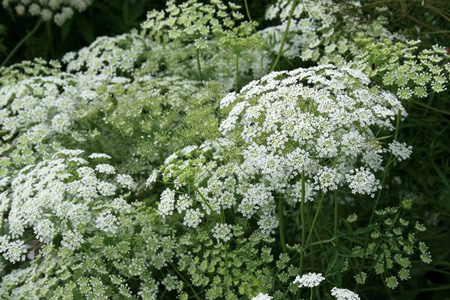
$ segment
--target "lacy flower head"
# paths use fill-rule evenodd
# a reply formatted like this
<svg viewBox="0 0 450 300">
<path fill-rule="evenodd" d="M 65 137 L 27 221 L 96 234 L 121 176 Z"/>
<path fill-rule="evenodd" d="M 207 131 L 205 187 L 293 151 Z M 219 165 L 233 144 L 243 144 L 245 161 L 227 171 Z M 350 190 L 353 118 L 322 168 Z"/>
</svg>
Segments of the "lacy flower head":
<svg viewBox="0 0 450 300">
<path fill-rule="evenodd" d="M 400 99 L 405 100 L 416 98 L 422 98 L 426 97 L 433 92 L 438 93 L 444 92 L 448 89 L 450 74 L 450 56 L 444 47 L 435 45 L 429 49 L 419 50 L 420 41 L 409 41 L 405 43 L 396 42 L 386 39 L 380 42 L 376 42 L 373 38 L 369 38 L 360 33 L 355 39 L 355 43 L 360 51 L 354 52 L 355 56 L 353 61 L 346 64 L 359 69 L 370 75 L 373 82 L 382 82 L 383 86 L 396 94 Z"/>
<path fill-rule="evenodd" d="M 388 38 L 393 40 L 399 36 L 390 33 L 386 26 L 386 21 L 382 16 L 376 20 L 366 19 L 359 9 L 360 3 L 357 1 L 346 1 L 343 5 L 330 0 L 313 1 L 315 0 L 308 0 L 299 2 L 293 12 L 289 31 L 291 35 L 286 46 L 286 52 L 283 54 L 290 59 L 298 57 L 305 61 L 317 61 L 338 63 L 343 61 L 345 57 L 357 51 L 357 47 L 352 41 L 356 33 L 361 32 L 368 36 L 380 38 Z M 269 7 L 266 13 L 266 19 L 272 20 L 279 16 L 282 26 L 270 27 L 264 31 L 264 35 L 274 36 L 276 42 L 274 46 L 274 51 L 278 51 L 281 43 L 282 36 L 289 18 L 292 2 L 287 0 L 279 0 L 273 5 Z"/>
<path fill-rule="evenodd" d="M 65 22 L 73 16 L 75 11 L 81 12 L 87 9 L 87 7 L 91 5 L 93 0 L 25 0 L 3 0 L 3 7 L 6 8 L 13 7 L 18 16 L 27 15 L 38 16 L 44 21 L 48 21 L 53 20 L 58 26 L 62 26 Z"/>
<path fill-rule="evenodd" d="M 356 1 L 348 1 L 340 5 L 328 0 L 324 1 L 311 1 L 307 0 L 297 5 L 294 10 L 289 31 L 291 35 L 285 48 L 284 56 L 290 59 L 298 57 L 305 61 L 317 61 L 322 64 L 328 63 L 360 70 L 373 77 L 372 82 L 382 82 L 384 88 L 394 92 L 400 99 L 421 98 L 426 97 L 431 91 L 441 92 L 447 89 L 449 75 L 448 58 L 445 48 L 436 45 L 431 48 L 420 51 L 417 46 L 421 41 L 406 41 L 405 37 L 397 33 L 392 33 L 388 30 L 386 18 L 381 16 L 374 20 L 366 17 L 360 8 L 361 4 Z M 278 16 L 284 25 L 266 28 L 262 33 L 263 37 L 274 38 L 272 49 L 278 52 L 291 8 L 290 1 L 282 0 L 268 8 L 266 16 L 269 20 Z"/>
<path fill-rule="evenodd" d="M 149 54 L 159 60 L 164 60 L 164 70 L 171 76 L 185 74 L 191 79 L 196 77 L 201 80 L 209 79 L 218 80 L 230 90 L 233 85 L 238 86 L 239 77 L 249 77 L 253 80 L 255 74 L 262 74 L 267 68 L 266 60 L 261 53 L 260 36 L 255 33 L 256 23 L 244 21 L 244 17 L 239 11 L 241 7 L 233 2 L 224 2 L 220 0 L 215 0 L 205 3 L 195 0 L 190 0 L 178 5 L 173 1 L 169 1 L 165 11 L 152 11 L 148 13 L 147 20 L 142 26 L 148 37 L 154 42 L 156 51 Z"/>
<path fill-rule="evenodd" d="M 244 87 L 240 94 L 230 94 L 222 100 L 221 105 L 229 114 L 220 127 L 222 134 L 242 146 L 244 161 L 241 166 L 243 172 L 252 176 L 261 176 L 272 191 L 285 193 L 289 189 L 295 194 L 298 189 L 296 180 L 302 172 L 306 177 L 306 188 L 310 197 L 319 191 L 325 192 L 346 186 L 355 194 L 366 194 L 372 196 L 379 188 L 379 183 L 375 176 L 375 172 L 383 168 L 382 152 L 389 152 L 387 143 L 378 139 L 379 132 L 393 132 L 396 117 L 406 115 L 404 108 L 394 95 L 376 88 L 368 88 L 368 78 L 361 73 L 355 70 L 324 65 L 314 68 L 272 73 Z"/>
<path fill-rule="evenodd" d="M 319 286 L 321 282 L 326 279 L 325 278 L 321 273 L 308 273 L 301 276 L 296 276 L 295 280 L 292 282 L 295 284 L 300 288 L 306 287 L 307 288 L 311 288 Z"/>
<path fill-rule="evenodd" d="M 97 88 L 104 84 L 104 78 L 81 75 L 77 76 L 61 73 L 56 76 L 34 77 L 27 78 L 14 84 L 0 87 L 0 125 L 2 129 L 0 136 L 4 143 L 0 149 L 1 153 L 9 153 L 9 155 L 1 158 L 10 162 L 16 167 L 20 168 L 34 161 L 35 152 L 50 147 L 50 143 L 44 142 L 53 137 L 68 135 L 74 137 L 75 133 L 71 131 L 78 121 L 96 112 L 101 105 L 100 99 L 97 92 Z M 1 169 L 11 163 L 1 164 Z"/>
<path fill-rule="evenodd" d="M 239 12 L 240 6 L 230 1 L 227 6 L 220 0 L 214 0 L 207 4 L 201 3 L 196 0 L 189 0 L 177 6 L 175 1 L 172 0 L 167 3 L 166 11 L 150 11 L 147 16 L 147 20 L 141 26 L 148 31 L 148 35 L 154 40 L 167 39 L 174 40 L 193 41 L 198 49 L 203 49 L 203 41 L 214 36 L 219 36 L 225 34 L 235 28 L 238 22 L 242 22 L 244 16 Z"/>
<path fill-rule="evenodd" d="M 84 240 L 85 236 L 95 232 L 114 233 L 119 225 L 119 216 L 129 210 L 129 205 L 124 198 L 129 191 L 135 189 L 135 183 L 129 175 L 117 174 L 115 170 L 111 165 L 107 164 L 108 156 L 103 154 L 91 154 L 88 161 L 82 157 L 83 150 L 62 150 L 51 158 L 22 169 L 12 182 L 10 189 L 1 193 L 3 213 L 7 212 L 7 216 L 2 222 L 2 229 L 4 233 L 1 237 L 0 250 L 6 259 L 12 262 L 22 260 L 28 242 L 34 240 L 44 244 L 55 242 L 61 246 L 73 250 L 79 248 Z"/>
<path fill-rule="evenodd" d="M 319 195 L 338 189 L 346 189 L 355 194 L 372 196 L 381 187 L 376 173 L 384 168 L 384 154 L 389 151 L 388 143 L 377 135 L 385 136 L 394 131 L 395 120 L 406 115 L 404 108 L 394 95 L 375 88 L 368 88 L 368 78 L 358 71 L 347 69 L 340 70 L 332 66 L 323 66 L 314 68 L 272 73 L 245 86 L 239 94 L 232 93 L 223 98 L 221 106 L 227 116 L 220 124 L 222 139 L 205 143 L 200 147 L 189 147 L 168 157 L 161 171 L 165 182 L 173 184 L 161 197 L 160 214 L 166 216 L 171 215 L 181 199 L 186 203 L 179 212 L 185 215 L 185 224 L 192 227 L 198 226 L 206 215 L 217 215 L 221 210 L 234 209 L 244 218 L 256 217 L 260 230 L 266 234 L 273 233 L 278 225 L 278 219 L 275 215 L 275 199 L 283 198 L 293 205 L 303 200 L 314 201 Z"/>
<path fill-rule="evenodd" d="M 61 73 L 61 66 L 60 62 L 55 60 L 48 62 L 41 58 L 36 58 L 32 61 L 24 61 L 5 67 L 0 67 L 0 86 L 4 86 L 16 84 L 19 81 L 33 77 L 56 76 Z"/>
<path fill-rule="evenodd" d="M 129 77 L 134 73 L 135 69 L 139 67 L 139 63 L 145 59 L 145 54 L 149 49 L 148 42 L 142 37 L 134 33 L 130 33 L 112 37 L 99 37 L 88 47 L 83 48 L 77 52 L 69 52 L 62 58 L 63 62 L 67 64 L 67 72 L 74 73 L 82 73 L 90 75 L 100 75 L 109 77 L 120 76 Z"/>
</svg>

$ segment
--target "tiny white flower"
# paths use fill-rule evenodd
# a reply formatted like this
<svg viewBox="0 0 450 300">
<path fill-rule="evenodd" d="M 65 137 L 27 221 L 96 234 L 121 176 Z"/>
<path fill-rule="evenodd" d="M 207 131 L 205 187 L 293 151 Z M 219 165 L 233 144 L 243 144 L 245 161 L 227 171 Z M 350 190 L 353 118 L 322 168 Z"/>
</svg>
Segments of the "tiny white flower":
<svg viewBox="0 0 450 300">
<path fill-rule="evenodd" d="M 219 242 L 224 241 L 222 242 L 226 242 L 231 239 L 232 235 L 231 230 L 231 225 L 227 224 L 217 223 L 213 229 L 213 235 Z"/>
<path fill-rule="evenodd" d="M 160 197 L 160 201 L 158 207 L 158 214 L 164 218 L 167 216 L 172 215 L 174 209 L 175 201 L 175 191 L 170 189 L 171 188 L 167 188 L 167 189 L 163 191 Z"/>
<path fill-rule="evenodd" d="M 259 294 L 251 299 L 252 300 L 270 300 L 274 298 L 272 297 L 267 294 L 265 294 L 259 293 Z"/>
<path fill-rule="evenodd" d="M 360 297 L 355 293 L 351 291 L 346 289 L 342 289 L 334 287 L 331 291 L 332 296 L 336 297 L 337 300 L 360 300 Z"/>
<path fill-rule="evenodd" d="M 295 281 L 294 279 L 293 283 L 298 285 L 299 288 L 308 287 L 308 288 L 312 288 L 317 286 L 325 279 L 322 275 L 322 273 L 311 273 L 311 272 L 300 276 L 296 276 Z"/>
</svg>

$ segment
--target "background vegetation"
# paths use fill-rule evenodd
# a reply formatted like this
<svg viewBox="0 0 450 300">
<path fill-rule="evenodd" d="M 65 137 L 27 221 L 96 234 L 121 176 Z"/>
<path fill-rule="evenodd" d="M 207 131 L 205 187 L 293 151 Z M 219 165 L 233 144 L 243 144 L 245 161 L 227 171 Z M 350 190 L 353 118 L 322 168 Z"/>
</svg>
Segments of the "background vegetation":
<svg viewBox="0 0 450 300">
<path fill-rule="evenodd" d="M 401 125 L 400 131 L 403 140 L 413 147 L 414 151 L 410 159 L 400 163 L 388 174 L 390 183 L 395 178 L 401 178 L 401 189 L 409 192 L 405 196 L 414 202 L 414 217 L 427 224 L 427 231 L 423 238 L 429 246 L 433 261 L 430 265 L 422 264 L 414 270 L 412 277 L 401 291 L 390 296 L 400 300 L 415 299 L 426 299 L 435 300 L 450 299 L 450 141 L 450 97 L 448 90 L 443 93 L 432 92 L 426 99 L 405 101 L 409 116 Z M 83 13 L 75 13 L 74 17 L 60 27 L 52 22 L 43 22 L 8 61 L 8 65 L 40 57 L 46 59 L 60 59 L 68 52 L 77 50 L 90 45 L 99 36 L 114 36 L 140 28 L 141 23 L 145 21 L 147 12 L 154 9 L 160 10 L 165 7 L 167 1 L 145 0 L 94 0 L 93 4 Z M 361 0 L 361 8 L 367 15 L 375 17 L 378 13 L 376 9 L 381 5 L 389 6 L 388 27 L 394 32 L 402 30 L 412 38 L 421 40 L 420 48 L 428 48 L 437 44 L 445 47 L 450 54 L 450 0 Z M 3 62 L 20 41 L 36 27 L 37 19 L 30 16 L 18 16 L 14 10 L 0 7 L 0 62 Z M 263 28 L 273 24 L 264 18 L 266 7 L 274 2 L 270 0 L 248 0 L 251 17 Z M 286 70 L 314 65 L 314 63 L 292 60 L 282 57 L 276 69 Z M 384 195 L 386 203 L 398 205 L 397 189 L 395 187 Z M 335 0 L 336 5 L 345 5 L 346 0 Z M 139 222 L 144 223 L 147 221 L 143 218 Z M 243 7 L 242 14 L 247 14 Z"/>
</svg>

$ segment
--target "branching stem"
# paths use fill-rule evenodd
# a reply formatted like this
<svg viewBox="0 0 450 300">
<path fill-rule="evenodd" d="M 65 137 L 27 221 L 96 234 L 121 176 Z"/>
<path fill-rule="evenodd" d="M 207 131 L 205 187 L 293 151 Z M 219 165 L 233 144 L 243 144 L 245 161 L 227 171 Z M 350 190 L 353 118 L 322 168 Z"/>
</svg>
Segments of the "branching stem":
<svg viewBox="0 0 450 300">
<path fill-rule="evenodd" d="M 293 0 L 293 2 L 290 11 L 288 20 L 285 31 L 284 31 L 282 43 L 281 43 L 278 54 L 274 63 L 270 71 L 274 71 L 283 53 L 283 51 L 285 44 L 287 41 L 291 21 L 295 7 L 297 6 L 298 0 Z"/>
<path fill-rule="evenodd" d="M 1 66 L 6 66 L 9 61 L 15 54 L 24 43 L 38 30 L 42 23 L 43 22 L 41 18 L 40 17 L 33 29 L 16 45 L 3 62 Z"/>
</svg>

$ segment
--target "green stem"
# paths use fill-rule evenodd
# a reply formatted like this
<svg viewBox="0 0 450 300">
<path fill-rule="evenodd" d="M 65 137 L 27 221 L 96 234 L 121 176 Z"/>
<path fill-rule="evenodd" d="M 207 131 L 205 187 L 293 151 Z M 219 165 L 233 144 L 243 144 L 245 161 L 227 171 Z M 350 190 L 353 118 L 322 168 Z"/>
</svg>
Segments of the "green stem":
<svg viewBox="0 0 450 300">
<path fill-rule="evenodd" d="M 377 209 L 378 204 L 381 197 L 382 191 L 389 169 L 389 167 L 393 159 L 393 157 L 392 152 L 389 157 L 388 163 L 385 169 L 384 170 L 381 184 L 381 188 L 379 190 L 377 194 L 377 196 L 371 215 L 369 222 L 369 226 L 373 225 L 372 224 L 376 209 Z M 394 140 L 397 140 L 398 136 L 400 123 L 401 115 L 401 111 L 399 110 L 397 117 L 396 123 L 396 127 L 394 136 Z"/>
<path fill-rule="evenodd" d="M 235 91 L 238 92 L 239 90 L 239 56 L 240 55 L 236 54 L 235 65 L 236 72 L 235 77 Z"/>
<path fill-rule="evenodd" d="M 199 75 L 201 81 L 203 81 L 203 77 L 201 68 L 200 57 L 200 50 L 198 49 L 196 49 L 196 55 L 197 67 Z"/>
<path fill-rule="evenodd" d="M 304 211 L 305 201 L 305 174 L 302 170 L 301 179 L 302 192 L 301 199 L 301 206 L 300 208 L 301 212 L 302 232 L 302 240 L 301 244 L 302 246 L 302 250 L 300 254 L 300 267 L 299 274 L 302 274 L 303 272 L 304 255 L 305 251 L 305 240 L 306 236 L 305 215 Z"/>
<path fill-rule="evenodd" d="M 50 48 L 51 58 L 55 58 L 55 52 L 53 42 L 53 37 L 52 35 L 51 24 L 49 20 L 47 23 L 46 21 L 46 27 L 47 33 L 49 40 Z"/>
<path fill-rule="evenodd" d="M 305 248 L 307 249 L 309 245 L 312 235 L 315 226 L 323 203 L 325 193 L 322 193 L 321 197 L 319 201 L 319 205 L 318 207 L 312 223 L 306 242 Z"/>
<path fill-rule="evenodd" d="M 9 61 L 15 54 L 22 45 L 38 30 L 42 23 L 42 19 L 40 17 L 33 29 L 16 45 L 7 57 L 3 62 L 1 66 L 6 66 Z"/>
<path fill-rule="evenodd" d="M 129 19 L 129 5 L 128 0 L 124 0 L 123 3 L 123 19 L 125 27 L 128 27 Z"/>
<path fill-rule="evenodd" d="M 337 236 L 337 232 L 338 216 L 338 204 L 337 193 L 335 190 L 334 195 L 334 234 L 335 238 Z"/>
<path fill-rule="evenodd" d="M 439 287 L 423 288 L 418 291 L 428 292 L 429 291 L 434 291 L 443 290 L 450 289 L 450 285 L 444 285 Z"/>
<path fill-rule="evenodd" d="M 192 186 L 194 189 L 200 196 L 203 202 L 214 216 L 218 215 L 217 214 L 216 211 L 213 210 L 209 203 L 200 191 L 195 185 L 192 185 Z"/>
<path fill-rule="evenodd" d="M 184 277 L 178 270 L 172 262 L 171 264 L 173 268 L 177 274 L 190 288 L 192 292 L 193 292 L 196 299 L 200 300 L 200 299 L 194 288 L 193 288 L 191 284 L 189 284 L 189 280 L 188 282 Z"/>
<path fill-rule="evenodd" d="M 287 249 L 285 237 L 285 233 L 284 214 L 284 207 L 283 198 L 280 194 L 278 205 L 279 219 L 279 227 L 280 241 L 282 249 L 282 251 L 286 253 L 287 251 Z"/>
<path fill-rule="evenodd" d="M 311 287 L 310 300 L 314 299 L 313 298 L 314 292 L 313 294 L 314 289 L 312 288 Z"/>
<path fill-rule="evenodd" d="M 244 0 L 245 7 L 247 15 L 248 18 L 251 23 L 252 21 L 252 20 L 249 9 L 248 5 L 247 0 Z"/>
<path fill-rule="evenodd" d="M 273 72 L 276 67 L 282 55 L 285 43 L 287 42 L 287 39 L 292 18 L 294 10 L 298 2 L 298 0 L 293 0 L 293 3 L 291 7 L 289 16 L 285 31 L 283 37 L 282 43 L 281 43 L 279 51 L 275 61 L 270 71 Z"/>
<path fill-rule="evenodd" d="M 228 242 L 226 242 L 225 245 L 225 261 L 226 267 L 225 265 L 226 274 L 227 279 L 229 276 L 229 265 L 228 248 Z M 228 292 L 229 292 L 229 288 L 228 283 L 226 287 Z"/>
<path fill-rule="evenodd" d="M 389 167 L 393 161 L 393 157 L 392 152 L 389 156 L 388 162 L 384 170 L 382 179 L 381 183 L 381 187 L 378 191 L 376 199 L 374 205 L 372 209 L 371 215 L 368 226 L 369 227 L 372 225 L 376 210 L 378 205 L 381 198 L 382 190 L 384 186 L 387 176 L 389 169 Z M 370 233 L 369 231 L 366 235 L 364 245 L 364 254 L 361 265 L 361 268 L 364 268 L 364 265 L 366 260 L 368 244 L 369 240 Z M 397 116 L 396 123 L 396 127 L 394 135 L 394 140 L 397 140 L 399 132 L 400 122 L 401 116 L 401 112 L 399 109 Z M 355 288 L 356 292 L 358 291 L 359 287 L 359 283 L 357 283 Z"/>
<path fill-rule="evenodd" d="M 411 103 L 422 106 L 426 108 L 443 114 L 448 115 L 450 116 L 450 112 L 443 110 L 438 109 L 428 105 L 419 101 L 411 100 Z"/>
</svg>

